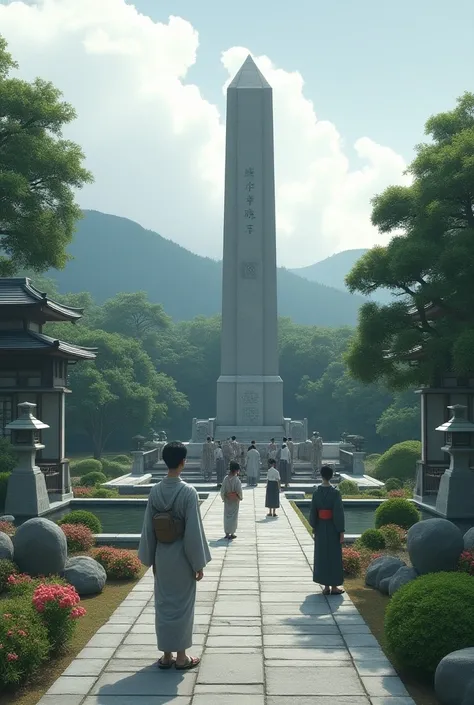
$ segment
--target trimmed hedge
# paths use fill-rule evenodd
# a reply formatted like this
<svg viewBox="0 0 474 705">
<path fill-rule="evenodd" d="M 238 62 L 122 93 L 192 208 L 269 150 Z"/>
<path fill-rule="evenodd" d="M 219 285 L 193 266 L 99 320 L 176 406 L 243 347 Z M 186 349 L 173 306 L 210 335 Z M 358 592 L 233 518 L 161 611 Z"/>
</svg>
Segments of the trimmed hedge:
<svg viewBox="0 0 474 705">
<path fill-rule="evenodd" d="M 60 526 L 64 524 L 82 524 L 86 526 L 91 530 L 93 534 L 98 534 L 102 532 L 102 526 L 98 517 L 91 512 L 84 510 L 75 510 L 68 513 L 56 523 Z"/>
<path fill-rule="evenodd" d="M 467 574 L 453 572 L 428 574 L 420 577 L 399 589 L 388 604 L 385 617 L 385 633 L 388 646 L 400 666 L 421 671 L 433 675 L 439 663 L 445 656 L 454 651 L 469 647 L 474 644 L 474 580 Z"/>
<path fill-rule="evenodd" d="M 378 530 L 383 526 L 390 524 L 395 524 L 406 529 L 408 529 L 420 520 L 421 516 L 415 505 L 407 499 L 401 498 L 391 498 L 382 503 L 376 510 L 375 515 L 375 526 Z"/>
<path fill-rule="evenodd" d="M 345 479 L 338 484 L 338 488 L 342 496 L 343 495 L 359 495 L 359 488 L 357 482 L 350 480 Z"/>
<path fill-rule="evenodd" d="M 386 548 L 386 542 L 383 534 L 380 530 L 376 529 L 369 529 L 361 534 L 360 541 L 363 546 L 371 550 L 378 550 Z"/>
<path fill-rule="evenodd" d="M 114 479 L 122 476 L 130 472 L 132 467 L 132 463 L 129 459 L 126 465 L 115 461 L 111 461 L 104 459 L 102 463 L 103 467 L 103 472 L 110 478 Z"/>
<path fill-rule="evenodd" d="M 381 481 L 395 478 L 402 481 L 415 479 L 416 470 L 416 463 L 421 457 L 421 441 L 405 441 L 394 445 L 383 454 L 377 462 L 374 471 L 374 476 Z"/>
<path fill-rule="evenodd" d="M 101 484 L 107 482 L 107 476 L 102 472 L 94 471 L 86 474 L 81 477 L 80 482 L 81 486 L 86 487 L 94 487 Z"/>
<path fill-rule="evenodd" d="M 93 472 L 102 472 L 102 462 L 98 460 L 92 458 L 88 458 L 71 464 L 71 475 L 75 477 L 80 477 L 88 473 Z"/>
</svg>

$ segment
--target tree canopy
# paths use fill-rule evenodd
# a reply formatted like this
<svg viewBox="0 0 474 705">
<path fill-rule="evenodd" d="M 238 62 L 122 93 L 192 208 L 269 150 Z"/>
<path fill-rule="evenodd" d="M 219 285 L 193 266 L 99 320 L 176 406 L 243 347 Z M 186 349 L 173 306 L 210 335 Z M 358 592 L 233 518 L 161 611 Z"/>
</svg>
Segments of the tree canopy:
<svg viewBox="0 0 474 705">
<path fill-rule="evenodd" d="M 0 276 L 10 276 L 25 267 L 37 272 L 64 267 L 67 260 L 66 247 L 71 242 L 77 220 L 81 217 L 81 212 L 75 201 L 75 190 L 92 181 L 92 176 L 83 166 L 84 155 L 78 145 L 62 138 L 62 129 L 77 117 L 73 107 L 61 99 L 61 92 L 50 83 L 38 78 L 32 84 L 9 75 L 18 66 L 7 50 L 6 42 L 0 35 L 0 245 L 2 252 L 0 259 Z"/>
<path fill-rule="evenodd" d="M 416 384 L 430 384 L 444 372 L 465 376 L 472 374 L 474 367 L 474 94 L 466 93 L 459 99 L 454 110 L 433 116 L 427 121 L 425 131 L 431 140 L 416 147 L 416 156 L 408 170 L 412 184 L 405 186 L 391 186 L 373 200 L 372 222 L 383 233 L 394 234 L 387 247 L 374 247 L 358 261 L 346 279 L 350 291 L 368 294 L 380 288 L 394 292 L 397 300 L 387 305 L 367 303 L 361 307 L 357 332 L 347 355 L 349 370 L 358 379 L 366 383 L 382 380 L 392 388 L 404 388 Z"/>
</svg>

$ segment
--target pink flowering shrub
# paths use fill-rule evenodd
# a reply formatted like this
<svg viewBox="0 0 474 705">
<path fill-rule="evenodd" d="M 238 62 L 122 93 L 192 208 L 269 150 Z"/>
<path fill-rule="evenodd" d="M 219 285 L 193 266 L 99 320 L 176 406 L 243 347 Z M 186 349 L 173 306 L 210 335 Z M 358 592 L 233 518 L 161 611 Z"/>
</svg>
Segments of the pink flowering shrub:
<svg viewBox="0 0 474 705">
<path fill-rule="evenodd" d="M 354 577 L 360 574 L 361 568 L 361 557 L 360 552 L 352 548 L 342 548 L 342 555 L 343 567 L 344 575 L 350 577 Z"/>
<path fill-rule="evenodd" d="M 3 521 L 0 521 L 0 532 L 4 533 L 11 537 L 12 536 L 14 535 L 16 530 L 14 524 L 10 522 L 1 520 Z"/>
<path fill-rule="evenodd" d="M 91 552 L 92 557 L 104 567 L 108 579 L 113 580 L 123 580 L 136 579 L 140 573 L 141 567 L 141 563 L 137 557 L 132 551 L 105 546 L 96 549 Z"/>
<path fill-rule="evenodd" d="M 85 615 L 87 610 L 78 606 L 81 599 L 73 586 L 41 583 L 34 591 L 32 601 L 33 607 L 40 616 L 47 629 L 49 642 L 53 651 L 57 652 L 66 645 L 73 635 L 77 619 Z"/>
<path fill-rule="evenodd" d="M 7 589 L 8 585 L 8 579 L 12 574 L 16 574 L 19 572 L 18 568 L 15 563 L 7 559 L 0 559 L 0 593 Z"/>
<path fill-rule="evenodd" d="M 76 486 L 78 487 L 73 487 L 73 494 L 75 498 L 92 498 L 94 488 L 92 487 Z"/>
<path fill-rule="evenodd" d="M 387 495 L 390 498 L 407 498 L 409 495 L 405 489 L 395 489 L 388 492 Z"/>
<path fill-rule="evenodd" d="M 66 536 L 68 549 L 71 553 L 78 552 L 84 552 L 88 551 L 93 547 L 95 540 L 92 532 L 85 524 L 62 524 L 60 527 Z"/>
<path fill-rule="evenodd" d="M 397 551 L 401 549 L 406 542 L 407 532 L 404 528 L 395 524 L 388 524 L 380 527 L 379 531 L 384 535 L 386 549 L 392 551 Z"/>
<path fill-rule="evenodd" d="M 459 564 L 459 570 L 462 572 L 468 573 L 469 575 L 474 576 L 474 550 L 464 550 L 460 557 Z"/>
<path fill-rule="evenodd" d="M 48 657 L 50 648 L 47 630 L 33 609 L 30 601 L 26 599 L 17 599 L 13 600 L 2 600 L 0 608 L 0 692 L 12 686 L 17 686 L 23 683 L 30 677 L 35 674 Z"/>
</svg>

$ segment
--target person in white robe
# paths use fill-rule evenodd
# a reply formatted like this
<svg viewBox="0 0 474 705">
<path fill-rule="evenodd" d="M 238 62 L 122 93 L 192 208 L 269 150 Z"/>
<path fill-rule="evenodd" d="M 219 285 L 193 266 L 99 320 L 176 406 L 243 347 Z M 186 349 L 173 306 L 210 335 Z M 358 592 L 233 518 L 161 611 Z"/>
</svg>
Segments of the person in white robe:
<svg viewBox="0 0 474 705">
<path fill-rule="evenodd" d="M 270 467 L 271 463 L 270 461 L 275 460 L 276 460 L 278 448 L 275 442 L 275 438 L 272 438 L 268 446 L 267 453 L 268 467 Z"/>
<path fill-rule="evenodd" d="M 279 470 L 281 478 L 281 481 L 285 486 L 287 489 L 290 481 L 290 471 L 291 467 L 290 462 L 290 455 L 289 450 L 286 444 L 287 443 L 283 443 L 279 455 Z"/>
<path fill-rule="evenodd" d="M 225 464 L 223 451 L 220 440 L 216 445 L 214 453 L 217 481 L 218 488 L 222 485 L 225 475 Z"/>
<path fill-rule="evenodd" d="M 294 457 L 295 445 L 291 437 L 289 437 L 287 442 L 287 446 L 289 450 L 290 456 L 290 475 L 293 476 L 294 470 Z"/>
<path fill-rule="evenodd" d="M 230 438 L 228 438 L 222 443 L 222 447 L 224 458 L 225 475 L 229 470 L 229 464 L 232 458 L 232 448 Z"/>
<path fill-rule="evenodd" d="M 322 460 L 323 442 L 321 437 L 317 431 L 312 433 L 311 444 L 312 444 L 311 451 L 311 463 L 313 471 L 313 475 L 316 477 L 319 473 L 322 465 Z"/>
<path fill-rule="evenodd" d="M 240 465 L 234 461 L 230 461 L 229 473 L 225 478 L 221 488 L 221 497 L 224 503 L 224 524 L 225 538 L 231 540 L 235 539 L 238 523 L 238 518 L 240 503 L 243 498 L 242 484 L 238 476 L 240 469 Z"/>
<path fill-rule="evenodd" d="M 201 660 L 186 654 L 192 643 L 197 582 L 203 578 L 205 566 L 212 560 L 201 517 L 198 494 L 194 488 L 181 480 L 180 476 L 184 468 L 188 449 L 181 442 L 167 443 L 163 450 L 163 459 L 168 468 L 168 476 L 151 489 L 146 509 L 138 553 L 138 557 L 145 566 L 152 566 L 155 579 L 155 625 L 158 649 L 163 655 L 158 662 L 158 668 L 168 669 L 175 665 L 177 670 L 187 670 L 197 666 Z M 171 512 L 174 519 L 184 522 L 184 534 L 172 543 L 161 543 L 157 541 L 153 519 L 158 513 Z"/>
<path fill-rule="evenodd" d="M 249 486 L 257 486 L 259 481 L 260 473 L 260 464 L 261 460 L 259 451 L 257 450 L 254 441 L 248 449 L 246 456 L 246 468 L 247 482 Z"/>
<path fill-rule="evenodd" d="M 231 443 L 231 460 L 238 462 L 240 458 L 240 445 L 236 438 L 236 436 L 232 436 Z"/>
<path fill-rule="evenodd" d="M 210 436 L 208 436 L 205 443 L 203 444 L 202 453 L 201 464 L 201 468 L 205 481 L 209 481 L 212 475 L 214 469 L 215 463 L 215 458 L 214 453 L 215 447 Z"/>
</svg>

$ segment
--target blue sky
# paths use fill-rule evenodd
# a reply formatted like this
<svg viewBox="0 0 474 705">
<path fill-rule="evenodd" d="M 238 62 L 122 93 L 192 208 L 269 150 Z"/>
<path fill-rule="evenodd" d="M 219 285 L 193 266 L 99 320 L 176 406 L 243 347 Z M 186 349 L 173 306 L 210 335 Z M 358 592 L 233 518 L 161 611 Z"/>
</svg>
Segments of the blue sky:
<svg viewBox="0 0 474 705">
<path fill-rule="evenodd" d="M 224 101 L 220 90 L 226 75 L 219 59 L 221 52 L 233 46 L 247 46 L 255 55 L 266 54 L 281 68 L 300 71 L 305 81 L 305 95 L 313 101 L 318 117 L 334 122 L 349 146 L 359 137 L 366 135 L 383 144 L 389 145 L 408 159 L 412 156 L 413 145 L 421 139 L 424 122 L 431 113 L 452 108 L 458 95 L 467 90 L 474 90 L 474 0 L 398 0 L 397 4 L 374 0 L 341 0 L 331 3 L 314 0 L 273 1 L 268 0 L 229 2 L 218 0 L 137 0 L 133 3 L 142 12 L 161 22 L 171 14 L 188 19 L 199 32 L 200 44 L 197 65 L 189 72 L 189 78 L 200 86 L 204 96 L 223 107 Z"/>
</svg>

